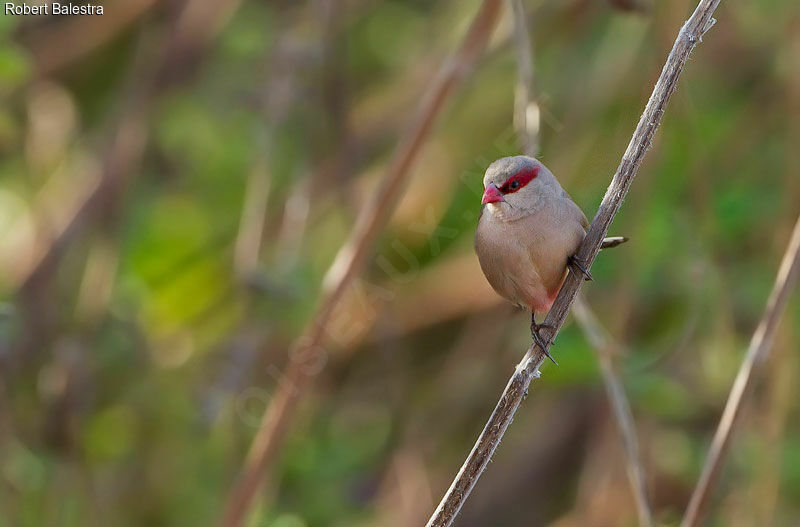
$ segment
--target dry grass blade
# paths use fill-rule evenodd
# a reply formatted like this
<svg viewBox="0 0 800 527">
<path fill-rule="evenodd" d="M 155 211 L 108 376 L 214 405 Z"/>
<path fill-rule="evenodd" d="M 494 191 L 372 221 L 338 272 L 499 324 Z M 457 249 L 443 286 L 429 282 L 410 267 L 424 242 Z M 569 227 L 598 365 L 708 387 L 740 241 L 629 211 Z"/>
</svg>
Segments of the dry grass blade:
<svg viewBox="0 0 800 527">
<path fill-rule="evenodd" d="M 536 156 L 538 148 L 539 122 L 539 106 L 533 98 L 534 90 L 534 75 L 532 45 L 524 6 L 521 0 L 509 0 L 514 20 L 514 36 L 516 47 L 518 70 L 518 80 L 515 90 L 514 113 L 514 124 L 520 139 L 521 146 L 525 154 L 531 156 Z"/>
<path fill-rule="evenodd" d="M 691 527 L 699 524 L 701 520 L 729 446 L 733 431 L 742 407 L 743 400 L 751 383 L 756 366 L 765 359 L 773 341 L 774 335 L 790 293 L 800 274 L 800 217 L 798 217 L 792 236 L 782 260 L 772 291 L 762 318 L 751 339 L 747 352 L 736 377 L 719 424 L 715 433 L 709 453 L 698 483 L 694 490 L 682 522 L 682 527 Z"/>
<path fill-rule="evenodd" d="M 339 251 L 325 278 L 323 297 L 315 315 L 304 334 L 296 344 L 288 367 L 268 406 L 236 485 L 229 494 L 222 522 L 226 526 L 242 526 L 252 505 L 256 492 L 266 476 L 267 470 L 278 451 L 297 403 L 309 385 L 309 381 L 318 370 L 320 347 L 324 341 L 334 311 L 360 270 L 374 242 L 391 215 L 408 179 L 409 170 L 431 130 L 436 118 L 458 82 L 473 65 L 485 48 L 499 15 L 501 0 L 484 0 L 482 5 L 458 50 L 444 64 L 437 77 L 432 83 L 410 127 L 400 141 L 379 188 L 371 201 L 362 211 L 348 240 Z"/>
<path fill-rule="evenodd" d="M 606 393 L 612 408 L 617 428 L 621 437 L 626 458 L 628 476 L 635 501 L 640 526 L 649 526 L 653 524 L 652 515 L 647 493 L 646 482 L 640 456 L 638 440 L 630 406 L 612 361 L 612 350 L 618 346 L 611 339 L 581 295 L 578 295 L 573 305 L 573 313 L 579 325 L 596 352 Z"/>
<path fill-rule="evenodd" d="M 576 256 L 588 268 L 594 260 L 611 223 L 631 185 L 645 154 L 651 145 L 669 99 L 676 87 L 678 79 L 692 51 L 704 34 L 714 23 L 712 15 L 721 0 L 702 0 L 680 31 L 620 164 Z M 483 431 L 427 525 L 441 527 L 451 525 L 492 456 L 524 397 L 533 378 L 538 377 L 540 367 L 545 359 L 545 351 L 533 345 L 527 352 L 513 374 Z M 544 322 L 554 330 L 544 336 L 550 343 L 564 323 L 584 278 L 570 273 Z"/>
</svg>

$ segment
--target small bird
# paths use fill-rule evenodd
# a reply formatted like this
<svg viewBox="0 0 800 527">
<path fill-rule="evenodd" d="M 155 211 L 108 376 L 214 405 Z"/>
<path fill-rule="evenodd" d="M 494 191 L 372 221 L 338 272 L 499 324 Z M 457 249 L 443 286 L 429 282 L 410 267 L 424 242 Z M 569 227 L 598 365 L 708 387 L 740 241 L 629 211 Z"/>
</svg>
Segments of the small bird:
<svg viewBox="0 0 800 527">
<path fill-rule="evenodd" d="M 588 270 L 574 256 L 585 235 L 589 224 L 584 214 L 547 168 L 539 161 L 530 156 L 502 157 L 487 168 L 483 181 L 482 209 L 475 236 L 475 249 L 482 269 L 489 283 L 498 294 L 520 307 L 531 310 L 531 332 L 535 341 L 553 362 L 539 332 L 548 325 L 536 323 L 535 314 L 549 311 L 566 277 L 568 267 L 592 280 Z M 620 237 L 606 239 L 606 246 L 612 246 L 627 240 Z"/>
</svg>

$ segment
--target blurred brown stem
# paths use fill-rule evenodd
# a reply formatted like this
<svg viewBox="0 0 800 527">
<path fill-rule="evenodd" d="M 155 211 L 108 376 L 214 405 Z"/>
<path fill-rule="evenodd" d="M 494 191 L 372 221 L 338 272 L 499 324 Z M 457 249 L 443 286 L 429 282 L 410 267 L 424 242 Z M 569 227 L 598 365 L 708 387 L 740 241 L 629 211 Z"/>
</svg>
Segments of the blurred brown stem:
<svg viewBox="0 0 800 527">
<path fill-rule="evenodd" d="M 701 0 L 694 12 L 680 30 L 631 140 L 597 213 L 576 255 L 577 259 L 589 268 L 593 262 L 610 225 L 631 185 L 663 116 L 668 100 L 675 90 L 678 79 L 691 52 L 704 34 L 714 23 L 712 15 L 721 0 Z M 544 350 L 532 345 L 516 368 L 490 418 L 472 450 L 427 525 L 440 527 L 451 525 L 492 456 L 527 392 L 532 379 L 539 376 L 539 369 L 545 358 Z M 544 322 L 551 330 L 545 328 L 545 341 L 551 342 L 562 326 L 570 310 L 584 277 L 570 272 Z"/>
<path fill-rule="evenodd" d="M 579 293 L 573 305 L 573 314 L 581 329 L 596 352 L 606 393 L 612 408 L 617 428 L 621 438 L 626 459 L 628 476 L 635 501 L 640 526 L 652 526 L 652 515 L 647 493 L 646 482 L 640 456 L 638 440 L 630 406 L 613 363 L 613 351 L 619 347 L 609 336 L 606 330 L 600 324 L 596 316 Z"/>
<path fill-rule="evenodd" d="M 146 115 L 146 102 L 150 97 L 145 93 L 150 93 L 149 85 L 131 95 L 129 105 L 123 112 L 113 139 L 103 163 L 102 173 L 99 180 L 55 235 L 48 239 L 31 267 L 23 277 L 18 291 L 23 300 L 30 302 L 46 284 L 49 278 L 55 271 L 62 255 L 68 246 L 90 222 L 101 217 L 101 212 L 112 210 L 120 195 L 124 190 L 142 155 L 147 140 Z"/>
<path fill-rule="evenodd" d="M 726 454 L 745 397 L 752 382 L 755 368 L 766 359 L 790 293 L 797 280 L 800 269 L 800 217 L 798 217 L 793 233 L 784 255 L 771 293 L 761 320 L 750 341 L 748 349 L 732 387 L 722 416 L 714 436 L 710 450 L 697 485 L 694 490 L 681 525 L 685 527 L 693 527 L 700 523 Z"/>
<path fill-rule="evenodd" d="M 531 49 L 531 42 L 525 10 L 522 0 L 508 0 L 512 9 L 518 68 L 518 80 L 515 90 L 514 113 L 514 124 L 520 139 L 521 146 L 525 155 L 536 156 L 538 148 L 539 120 L 539 106 L 533 98 L 534 90 L 534 80 L 533 57 Z"/>
<path fill-rule="evenodd" d="M 255 494 L 263 481 L 284 437 L 298 402 L 309 386 L 309 381 L 319 369 L 315 366 L 325 354 L 320 348 L 329 329 L 333 313 L 350 285 L 362 268 L 367 255 L 381 230 L 388 220 L 406 184 L 411 166 L 428 136 L 437 117 L 458 82 L 473 65 L 484 49 L 498 18 L 501 0 L 485 0 L 460 46 L 453 56 L 445 61 L 437 77 L 432 83 L 410 127 L 400 140 L 380 186 L 370 203 L 363 209 L 348 240 L 341 248 L 326 275 L 323 294 L 318 308 L 307 329 L 294 347 L 295 351 L 262 419 L 237 483 L 228 496 L 222 524 L 230 527 L 242 525 L 252 505 Z"/>
<path fill-rule="evenodd" d="M 234 251 L 234 267 L 240 280 L 249 280 L 257 269 L 264 224 L 267 212 L 267 204 L 270 192 L 270 179 L 267 167 L 267 161 L 265 157 L 259 156 L 254 163 L 248 178 L 241 218 Z"/>
</svg>

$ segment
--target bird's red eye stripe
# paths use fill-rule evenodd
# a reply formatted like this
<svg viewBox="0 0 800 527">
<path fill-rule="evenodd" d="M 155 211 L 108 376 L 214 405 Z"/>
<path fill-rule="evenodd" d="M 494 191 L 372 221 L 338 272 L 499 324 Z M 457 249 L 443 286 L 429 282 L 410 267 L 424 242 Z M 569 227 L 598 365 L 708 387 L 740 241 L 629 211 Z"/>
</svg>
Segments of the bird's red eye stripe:
<svg viewBox="0 0 800 527">
<path fill-rule="evenodd" d="M 539 166 L 528 169 L 524 169 L 514 175 L 504 182 L 502 186 L 498 189 L 504 194 L 507 194 L 516 192 L 528 184 L 532 180 L 538 176 Z"/>
</svg>

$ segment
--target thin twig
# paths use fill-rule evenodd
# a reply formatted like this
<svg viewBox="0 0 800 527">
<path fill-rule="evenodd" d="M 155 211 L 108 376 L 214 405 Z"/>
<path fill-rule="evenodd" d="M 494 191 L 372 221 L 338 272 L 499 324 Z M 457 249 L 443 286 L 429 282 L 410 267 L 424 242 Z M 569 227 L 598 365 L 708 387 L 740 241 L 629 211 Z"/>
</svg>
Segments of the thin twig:
<svg viewBox="0 0 800 527">
<path fill-rule="evenodd" d="M 267 212 L 267 203 L 269 198 L 271 181 L 267 167 L 266 157 L 258 156 L 250 170 L 246 188 L 244 202 L 234 249 L 234 268 L 240 280 L 251 280 L 258 266 L 263 234 L 264 223 Z M 268 149 L 268 144 L 262 147 Z"/>
<path fill-rule="evenodd" d="M 234 249 L 234 268 L 240 280 L 248 282 L 253 280 L 258 267 L 271 184 L 268 161 L 271 157 L 275 131 L 286 119 L 296 100 L 298 91 L 294 85 L 298 74 L 299 65 L 304 63 L 297 55 L 297 51 L 287 43 L 291 39 L 287 36 L 281 36 L 267 60 L 269 73 L 262 110 L 265 123 L 257 141 L 259 153 L 254 160 L 248 177 L 240 221 Z M 319 47 L 324 49 L 326 42 L 320 42 Z"/>
<path fill-rule="evenodd" d="M 320 347 L 328 333 L 333 313 L 354 279 L 361 270 L 367 255 L 381 230 L 388 220 L 406 184 L 411 166 L 428 136 L 436 119 L 453 90 L 483 51 L 498 18 L 501 0 L 484 0 L 480 9 L 459 48 L 445 63 L 430 87 L 411 126 L 399 142 L 382 182 L 372 200 L 362 211 L 348 240 L 339 251 L 325 278 L 323 295 L 316 313 L 304 334 L 296 343 L 297 348 L 266 410 L 237 483 L 228 496 L 222 526 L 235 527 L 242 525 L 251 507 L 256 493 L 283 440 L 298 401 L 308 388 L 310 380 L 318 370 Z"/>
<path fill-rule="evenodd" d="M 640 456 L 638 440 L 630 406 L 613 362 L 614 350 L 619 347 L 600 324 L 596 316 L 579 293 L 573 305 L 573 314 L 579 326 L 596 352 L 606 393 L 612 408 L 617 428 L 621 437 L 626 458 L 627 472 L 637 509 L 640 526 L 649 526 L 653 524 L 651 509 L 649 503 L 645 479 Z"/>
<path fill-rule="evenodd" d="M 694 490 L 681 525 L 685 527 L 692 527 L 700 523 L 729 446 L 736 422 L 741 410 L 743 400 L 752 381 L 755 368 L 766 359 L 790 293 L 800 274 L 800 217 L 798 217 L 793 233 L 784 255 L 771 293 L 761 320 L 750 341 L 748 349 L 737 375 L 728 398 L 724 411 L 714 436 L 710 450 L 697 485 Z"/>
<path fill-rule="evenodd" d="M 691 52 L 713 23 L 712 14 L 721 0 L 701 0 L 694 12 L 681 29 L 661 73 L 625 153 L 595 217 L 576 255 L 587 269 L 591 266 L 610 225 L 631 185 L 645 154 L 650 146 L 669 99 L 676 87 L 678 79 Z M 539 369 L 545 358 L 545 352 L 533 344 L 516 368 L 490 418 L 472 450 L 427 525 L 439 527 L 451 525 L 492 456 L 524 397 L 532 379 L 539 376 Z M 544 322 L 550 328 L 543 329 L 546 342 L 551 342 L 565 321 L 575 297 L 583 281 L 583 276 L 570 272 Z"/>
<path fill-rule="evenodd" d="M 276 243 L 277 267 L 279 271 L 292 268 L 295 264 L 299 255 L 302 241 L 308 223 L 310 194 L 310 179 L 307 175 L 303 180 L 296 184 L 290 192 L 285 204 L 281 225 L 279 229 Z"/>
<path fill-rule="evenodd" d="M 533 56 L 530 37 L 525 9 L 522 0 L 509 0 L 514 20 L 514 38 L 516 46 L 518 69 L 518 80 L 515 90 L 514 113 L 514 125 L 520 139 L 521 146 L 525 154 L 531 156 L 536 156 L 538 148 L 539 122 L 539 106 L 533 98 L 534 92 L 534 79 Z"/>
</svg>

